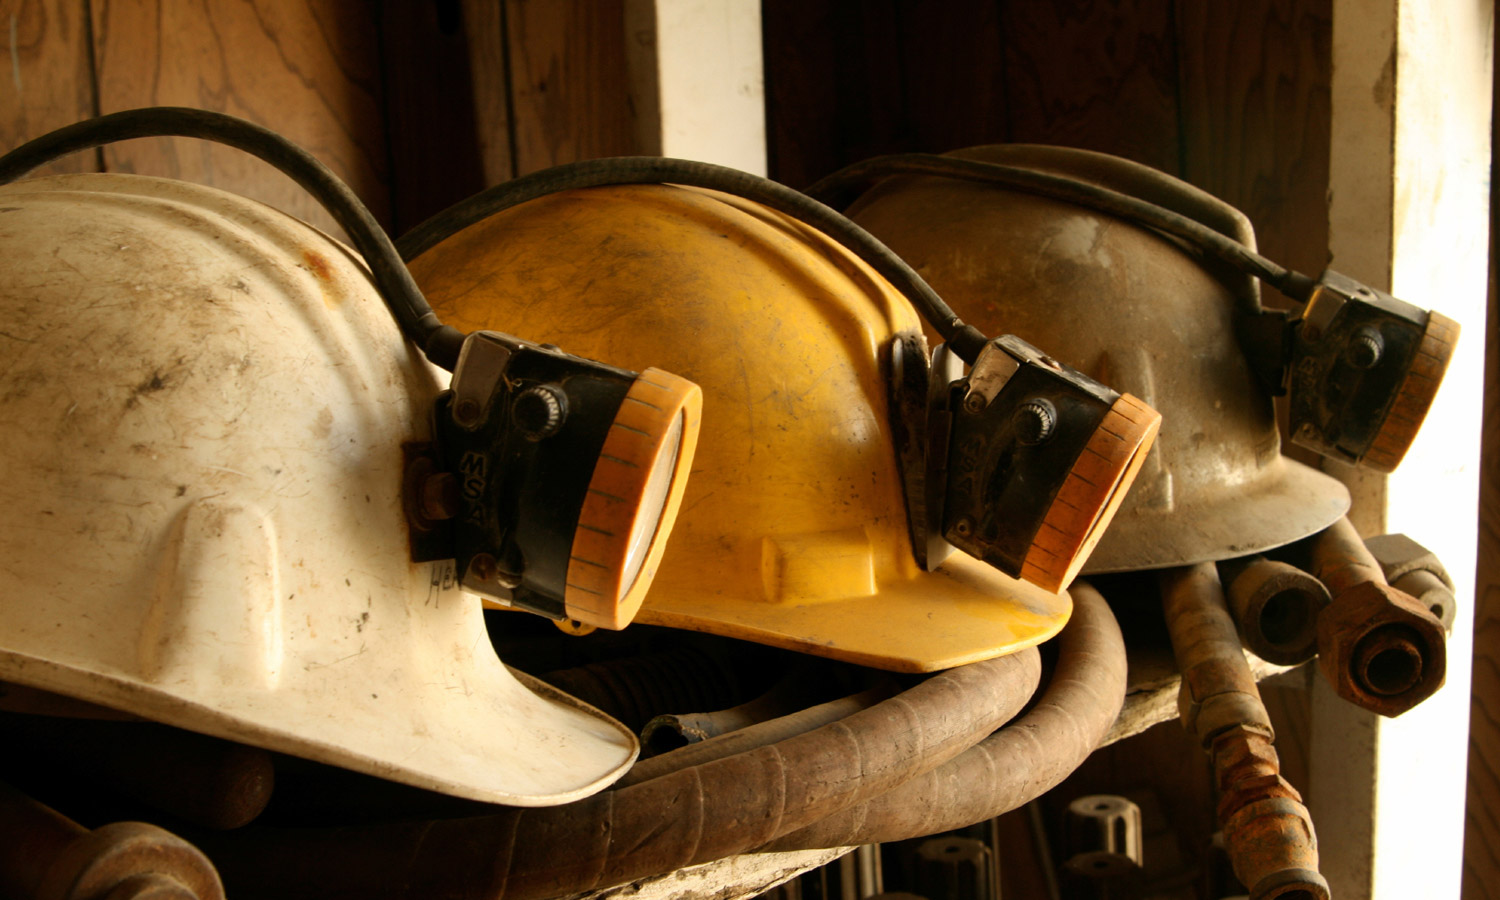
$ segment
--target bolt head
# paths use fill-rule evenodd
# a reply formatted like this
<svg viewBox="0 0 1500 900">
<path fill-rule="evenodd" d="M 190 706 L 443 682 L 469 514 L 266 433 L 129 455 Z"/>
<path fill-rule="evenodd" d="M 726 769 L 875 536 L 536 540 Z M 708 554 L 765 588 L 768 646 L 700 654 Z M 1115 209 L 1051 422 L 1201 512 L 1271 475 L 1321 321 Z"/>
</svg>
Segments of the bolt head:
<svg viewBox="0 0 1500 900">
<path fill-rule="evenodd" d="M 567 416 L 566 396 L 558 386 L 547 384 L 526 388 L 518 394 L 512 404 L 513 426 L 528 440 L 537 441 L 550 437 L 560 430 Z"/>
<path fill-rule="evenodd" d="M 1358 368 L 1367 369 L 1374 367 L 1380 360 L 1383 350 L 1383 340 L 1379 331 L 1369 327 L 1364 327 L 1357 330 L 1350 338 L 1345 350 L 1345 355 L 1350 364 Z"/>
<path fill-rule="evenodd" d="M 1018 440 L 1025 445 L 1034 445 L 1042 443 L 1049 439 L 1056 430 L 1057 414 L 1054 405 L 1045 399 L 1035 398 L 1026 401 L 1019 406 L 1014 415 L 1014 419 Z"/>
<path fill-rule="evenodd" d="M 456 423 L 464 427 L 471 427 L 478 423 L 481 412 L 480 404 L 471 398 L 458 401 L 454 406 L 452 413 Z"/>
</svg>

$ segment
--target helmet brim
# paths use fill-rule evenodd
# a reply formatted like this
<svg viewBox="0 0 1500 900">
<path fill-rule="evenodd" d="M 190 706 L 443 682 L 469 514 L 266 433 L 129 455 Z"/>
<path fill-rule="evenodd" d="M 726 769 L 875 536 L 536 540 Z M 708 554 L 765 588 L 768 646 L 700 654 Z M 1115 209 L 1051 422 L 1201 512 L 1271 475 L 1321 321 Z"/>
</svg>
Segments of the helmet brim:
<svg viewBox="0 0 1500 900">
<path fill-rule="evenodd" d="M 1058 634 L 1070 616 L 1073 602 L 1066 591 L 1054 593 L 1008 576 L 970 557 L 954 554 L 937 569 L 906 580 L 880 585 L 876 594 L 840 600 L 747 602 L 738 590 L 714 589 L 705 583 L 696 590 L 654 590 L 638 617 L 640 621 L 689 630 L 705 631 L 886 670 L 917 673 L 936 671 L 1009 654 L 1042 642 Z"/>
<path fill-rule="evenodd" d="M 1228 487 L 1214 494 L 1194 493 L 1190 508 L 1127 503 L 1117 515 L 1082 570 L 1085 575 L 1174 567 L 1247 556 L 1283 546 L 1326 528 L 1349 510 L 1350 500 L 1347 488 L 1334 478 L 1283 455 L 1260 472 L 1252 484 Z"/>
</svg>

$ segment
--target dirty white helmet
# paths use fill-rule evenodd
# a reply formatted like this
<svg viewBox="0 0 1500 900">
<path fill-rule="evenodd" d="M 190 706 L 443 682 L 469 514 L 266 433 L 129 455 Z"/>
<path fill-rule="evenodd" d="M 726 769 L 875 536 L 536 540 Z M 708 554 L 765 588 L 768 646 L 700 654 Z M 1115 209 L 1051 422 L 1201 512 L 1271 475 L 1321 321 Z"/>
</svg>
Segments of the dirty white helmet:
<svg viewBox="0 0 1500 900">
<path fill-rule="evenodd" d="M 599 790 L 635 759 L 636 741 L 620 724 L 556 691 L 518 679 L 494 656 L 477 599 L 456 590 L 452 561 L 413 565 L 402 503 L 403 443 L 425 440 L 438 377 L 405 341 L 351 251 L 299 222 L 244 198 L 180 182 L 121 175 L 80 175 L 27 181 L 0 188 L 0 318 L 6 360 L 0 366 L 0 559 L 9 589 L 0 605 L 0 679 L 109 706 L 170 724 L 468 798 L 519 805 L 559 804 Z"/>
</svg>

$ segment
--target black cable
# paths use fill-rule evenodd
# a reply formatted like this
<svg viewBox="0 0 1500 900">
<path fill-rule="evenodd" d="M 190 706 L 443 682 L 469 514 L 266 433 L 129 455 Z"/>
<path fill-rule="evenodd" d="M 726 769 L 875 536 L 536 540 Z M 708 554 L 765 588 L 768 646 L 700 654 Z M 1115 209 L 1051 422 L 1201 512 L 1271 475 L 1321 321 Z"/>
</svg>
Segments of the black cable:
<svg viewBox="0 0 1500 900">
<path fill-rule="evenodd" d="M 391 240 L 353 190 L 313 156 L 284 137 L 251 122 L 226 114 L 190 108 L 154 107 L 119 112 L 67 126 L 25 143 L 0 158 L 0 184 L 10 183 L 42 165 L 71 153 L 133 138 L 177 136 L 210 140 L 248 152 L 283 172 L 314 196 L 344 229 L 371 269 L 374 283 L 405 336 L 419 346 L 434 364 L 452 371 L 464 334 L 441 323 L 411 276 Z"/>
<path fill-rule="evenodd" d="M 797 191 L 763 177 L 708 163 L 657 157 L 619 157 L 566 164 L 537 172 L 490 188 L 432 216 L 395 242 L 404 259 L 412 259 L 451 235 L 494 214 L 534 199 L 563 190 L 612 185 L 669 183 L 711 189 L 749 199 L 794 218 L 826 234 L 859 257 L 903 293 L 943 337 L 959 357 L 972 364 L 988 339 L 974 327 L 965 324 L 923 279 L 884 244 L 837 211 Z"/>
<path fill-rule="evenodd" d="M 1267 283 L 1294 299 L 1306 303 L 1317 281 L 1278 265 L 1231 237 L 1196 220 L 1133 196 L 1071 177 L 1016 166 L 939 155 L 911 153 L 877 157 L 848 166 L 814 183 L 805 193 L 835 208 L 843 208 L 877 180 L 896 175 L 927 175 L 995 184 L 1055 199 L 1127 219 L 1176 237 L 1241 271 Z M 1258 303 L 1248 312 L 1259 313 Z"/>
</svg>

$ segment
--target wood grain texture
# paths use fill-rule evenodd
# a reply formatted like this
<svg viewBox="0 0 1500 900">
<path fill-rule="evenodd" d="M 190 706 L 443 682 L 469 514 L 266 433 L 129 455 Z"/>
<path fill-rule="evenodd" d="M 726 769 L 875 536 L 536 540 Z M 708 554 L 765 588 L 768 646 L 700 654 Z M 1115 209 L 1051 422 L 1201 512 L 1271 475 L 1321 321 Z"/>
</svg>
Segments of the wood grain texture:
<svg viewBox="0 0 1500 900">
<path fill-rule="evenodd" d="M 1329 141 L 1332 9 L 1330 0 L 1247 0 L 1230 4 L 1180 3 L 1177 15 L 1180 53 L 1180 85 L 1184 178 L 1244 211 L 1254 223 L 1262 253 L 1286 266 L 1315 275 L 1327 265 Z M 1286 303 L 1276 294 L 1267 301 Z"/>
<path fill-rule="evenodd" d="M 510 80 L 504 5 L 493 0 L 462 0 L 461 7 L 470 70 L 474 128 L 484 185 L 491 186 L 515 177 L 515 162 L 513 156 L 510 103 Z"/>
<path fill-rule="evenodd" d="M 1469 899 L 1500 897 L 1500 267 L 1500 193 L 1491 177 L 1489 290 L 1486 347 L 1475 615 L 1462 896 Z M 1500 123 L 1492 117 L 1492 145 L 1500 145 Z M 1500 68 L 1493 73 L 1496 94 L 1500 96 Z"/>
<path fill-rule="evenodd" d="M 384 69 L 384 117 L 390 139 L 390 179 L 391 231 L 399 235 L 436 213 L 486 186 L 476 124 L 475 98 L 465 12 L 457 0 L 422 2 L 405 1 L 381 3 L 380 54 Z"/>
<path fill-rule="evenodd" d="M 625 50 L 624 8 L 622 0 L 505 0 L 517 175 L 572 161 L 634 153 L 635 131 L 628 100 L 629 78 Z"/>
<path fill-rule="evenodd" d="M 1231 4 L 1177 3 L 1183 178 L 1245 212 L 1254 224 L 1261 253 L 1285 265 L 1315 275 L 1328 264 L 1328 186 L 1332 11 L 1330 0 L 1248 0 Z M 1311 691 L 1283 686 L 1263 692 L 1275 725 L 1284 776 L 1301 791 L 1308 789 Z M 1283 450 L 1306 464 L 1318 465 L 1318 455 L 1284 441 Z M 1292 304 L 1273 289 L 1262 288 L 1266 304 L 1285 307 Z M 1281 427 L 1286 432 L 1286 403 L 1277 403 Z"/>
<path fill-rule="evenodd" d="M 840 149 L 841 131 L 831 126 L 831 112 L 837 107 L 837 58 L 830 43 L 835 13 L 833 0 L 762 0 L 762 12 L 767 128 L 768 171 L 771 178 L 800 189 L 838 166 L 845 156 Z"/>
<path fill-rule="evenodd" d="M 1001 19 L 1005 40 L 1005 89 L 1010 141 L 1055 144 L 1112 153 L 1174 174 L 1179 174 L 1177 91 L 1177 48 L 1170 0 L 1059 0 L 1051 3 L 1005 0 Z"/>
<path fill-rule="evenodd" d="M 149 105 L 182 105 L 227 112 L 276 130 L 302 145 L 348 182 L 382 222 L 389 223 L 385 129 L 382 116 L 378 33 L 375 6 L 356 0 L 93 0 L 95 51 L 102 113 Z M 302 189 L 263 163 L 236 150 L 183 139 L 152 139 L 112 145 L 103 153 L 108 170 L 167 176 L 212 185 L 257 199 L 338 234 L 331 220 Z"/>
<path fill-rule="evenodd" d="M 93 114 L 93 87 L 85 0 L 0 0 L 0 32 L 8 49 L 5 71 L 0 72 L 0 153 L 60 127 L 88 118 Z M 36 174 L 98 170 L 97 153 L 77 153 L 39 170 Z"/>
<path fill-rule="evenodd" d="M 861 3 L 833 0 L 764 0 L 763 14 L 769 150 L 772 178 L 801 187 L 846 164 L 875 155 L 913 151 L 937 152 L 1007 140 L 999 6 L 992 0 L 952 0 L 936 15 L 932 6 L 909 0 L 873 0 Z"/>
</svg>

